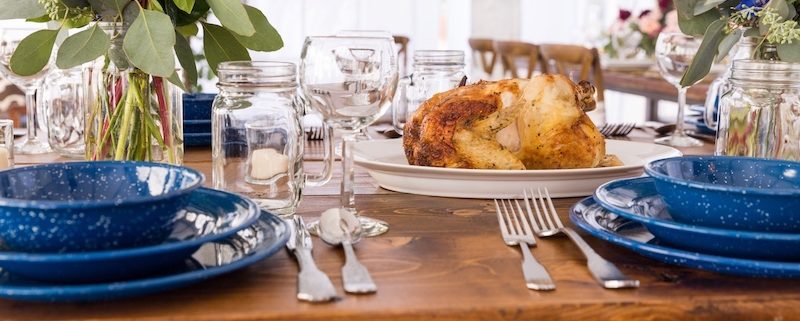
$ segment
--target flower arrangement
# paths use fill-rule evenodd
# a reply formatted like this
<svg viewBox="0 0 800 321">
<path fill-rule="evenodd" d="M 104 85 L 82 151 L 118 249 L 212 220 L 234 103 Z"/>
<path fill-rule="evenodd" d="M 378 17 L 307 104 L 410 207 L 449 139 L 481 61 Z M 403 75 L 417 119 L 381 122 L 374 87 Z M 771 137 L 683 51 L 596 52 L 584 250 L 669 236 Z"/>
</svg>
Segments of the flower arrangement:
<svg viewBox="0 0 800 321">
<path fill-rule="evenodd" d="M 644 10 L 635 15 L 631 11 L 624 9 L 620 9 L 616 20 L 610 27 L 608 31 L 609 37 L 609 41 L 604 50 L 611 58 L 632 58 L 638 55 L 641 50 L 647 57 L 654 56 L 656 40 L 659 34 L 664 28 L 666 20 L 665 13 L 670 10 L 671 4 L 669 0 L 659 0 L 657 8 Z"/>
<path fill-rule="evenodd" d="M 20 42 L 10 59 L 10 70 L 21 76 L 34 75 L 48 65 L 58 35 L 68 29 L 80 28 L 84 29 L 67 37 L 56 50 L 55 65 L 63 70 L 95 61 L 89 84 L 94 89 L 86 119 L 86 133 L 87 159 L 150 160 L 180 163 L 182 158 L 182 126 L 179 108 L 180 95 L 172 95 L 174 87 L 184 88 L 184 82 L 180 79 L 176 61 L 182 68 L 188 85 L 196 83 L 198 71 L 188 37 L 196 35 L 202 27 L 204 54 L 213 73 L 220 62 L 234 60 L 250 60 L 248 49 L 259 51 L 274 51 L 284 46 L 281 37 L 259 9 L 242 4 L 239 0 L 0 0 L 0 19 L 25 19 L 36 22 L 57 22 L 58 29 L 45 29 L 34 32 Z M 214 24 L 206 19 L 212 12 L 222 24 Z"/>
<path fill-rule="evenodd" d="M 703 79 L 708 73 L 713 62 L 722 60 L 742 36 L 758 39 L 754 58 L 761 58 L 762 49 L 768 46 L 776 48 L 777 59 L 790 62 L 800 62 L 800 31 L 798 10 L 800 10 L 800 0 L 675 0 L 681 31 L 687 34 L 703 37 L 703 41 L 690 66 L 682 77 L 681 85 L 689 86 Z"/>
</svg>

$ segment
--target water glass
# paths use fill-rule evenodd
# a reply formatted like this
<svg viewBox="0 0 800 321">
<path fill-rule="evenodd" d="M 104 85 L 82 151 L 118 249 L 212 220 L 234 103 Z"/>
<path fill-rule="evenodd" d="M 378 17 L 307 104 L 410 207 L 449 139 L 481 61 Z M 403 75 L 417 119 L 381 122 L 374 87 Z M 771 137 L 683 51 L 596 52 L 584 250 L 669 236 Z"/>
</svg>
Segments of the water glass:
<svg viewBox="0 0 800 321">
<path fill-rule="evenodd" d="M 302 101 L 299 96 L 296 79 L 296 65 L 287 62 L 239 61 L 221 63 L 218 68 L 219 90 L 212 107 L 212 181 L 214 188 L 242 194 L 252 199 L 263 208 L 282 216 L 293 216 L 300 201 L 302 188 L 307 185 L 316 186 L 322 185 L 330 179 L 334 160 L 331 140 L 332 130 L 327 127 L 323 138 L 327 146 L 324 172 L 318 176 L 309 176 L 303 170 L 303 151 L 305 139 L 301 124 Z"/>
<path fill-rule="evenodd" d="M 682 86 L 680 83 L 682 77 L 690 65 L 701 44 L 702 39 L 678 33 L 661 33 L 657 39 L 656 50 L 657 63 L 662 77 L 676 87 L 678 91 L 678 111 L 675 130 L 671 136 L 655 139 L 656 143 L 679 147 L 703 146 L 702 142 L 694 138 L 690 137 L 685 133 L 684 117 L 686 106 L 686 94 L 689 86 Z"/>
<path fill-rule="evenodd" d="M 47 121 L 48 135 L 48 141 L 51 147 L 62 156 L 79 158 L 84 156 L 85 151 L 84 138 L 84 119 L 86 102 L 84 100 L 84 85 L 81 68 L 72 68 L 63 70 L 59 69 L 50 73 L 45 80 L 42 98 Z"/>
<path fill-rule="evenodd" d="M 0 119 L 0 169 L 12 168 L 14 165 L 14 143 L 13 126 L 14 128 L 13 120 L 4 119 Z"/>
</svg>

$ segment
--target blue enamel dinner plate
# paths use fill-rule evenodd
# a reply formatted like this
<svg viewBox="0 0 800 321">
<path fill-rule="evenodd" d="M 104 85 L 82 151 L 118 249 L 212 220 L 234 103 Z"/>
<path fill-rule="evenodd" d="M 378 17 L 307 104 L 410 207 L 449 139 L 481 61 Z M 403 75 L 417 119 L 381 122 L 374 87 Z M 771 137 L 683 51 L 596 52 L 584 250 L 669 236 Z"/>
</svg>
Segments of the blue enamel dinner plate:
<svg viewBox="0 0 800 321">
<path fill-rule="evenodd" d="M 734 258 L 700 253 L 678 249 L 664 244 L 654 237 L 642 224 L 627 219 L 611 212 L 596 203 L 592 197 L 588 197 L 574 205 L 570 211 L 570 218 L 575 225 L 596 237 L 609 242 L 629 249 L 639 254 L 662 262 L 707 270 L 720 273 L 756 277 L 800 277 L 800 262 L 782 262 Z"/>
<path fill-rule="evenodd" d="M 290 234 L 288 225 L 281 219 L 271 213 L 263 212 L 255 224 L 221 240 L 204 244 L 189 258 L 158 275 L 139 279 L 117 282 L 69 285 L 46 283 L 29 280 L 5 271 L 0 272 L 0 297 L 17 300 L 58 302 L 107 300 L 159 292 L 185 286 L 245 267 L 272 255 L 284 246 Z"/>
</svg>

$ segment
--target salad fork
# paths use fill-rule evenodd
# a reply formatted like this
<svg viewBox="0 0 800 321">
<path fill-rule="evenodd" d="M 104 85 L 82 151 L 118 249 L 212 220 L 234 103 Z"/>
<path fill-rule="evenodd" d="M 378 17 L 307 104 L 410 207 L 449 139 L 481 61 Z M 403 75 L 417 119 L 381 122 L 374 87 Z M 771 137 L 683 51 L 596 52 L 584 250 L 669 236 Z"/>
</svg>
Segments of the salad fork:
<svg viewBox="0 0 800 321">
<path fill-rule="evenodd" d="M 572 229 L 563 225 L 555 209 L 549 194 L 549 191 L 545 188 L 544 196 L 541 189 L 538 189 L 538 197 L 534 195 L 533 189 L 530 189 L 530 200 L 528 195 L 528 191 L 523 191 L 525 207 L 528 215 L 533 223 L 533 227 L 538 237 L 548 237 L 561 233 L 566 234 L 581 251 L 587 259 L 587 265 L 589 270 L 592 275 L 603 287 L 608 289 L 627 288 L 635 288 L 639 286 L 639 281 L 628 277 L 617 268 L 614 264 L 603 258 L 598 254 Z M 530 204 L 532 204 L 537 216 L 534 218 Z"/>
<path fill-rule="evenodd" d="M 511 200 L 495 199 L 496 211 L 502 236 L 505 243 L 509 246 L 520 246 L 523 255 L 522 268 L 527 288 L 535 290 L 554 290 L 555 286 L 547 271 L 533 256 L 530 251 L 529 246 L 536 246 L 535 238 L 530 226 L 522 211 L 519 202 L 515 200 L 516 206 L 516 211 Z"/>
</svg>

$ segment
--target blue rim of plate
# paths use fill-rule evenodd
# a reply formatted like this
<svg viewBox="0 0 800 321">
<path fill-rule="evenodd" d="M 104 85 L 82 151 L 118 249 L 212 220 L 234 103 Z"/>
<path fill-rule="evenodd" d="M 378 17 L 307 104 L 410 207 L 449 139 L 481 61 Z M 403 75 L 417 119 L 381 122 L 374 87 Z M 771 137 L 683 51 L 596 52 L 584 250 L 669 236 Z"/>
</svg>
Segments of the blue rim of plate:
<svg viewBox="0 0 800 321">
<path fill-rule="evenodd" d="M 570 207 L 569 218 L 575 225 L 593 236 L 611 243 L 634 251 L 642 255 L 665 263 L 681 265 L 693 268 L 697 268 L 722 273 L 750 276 L 773 277 L 800 277 L 800 263 L 767 261 L 736 258 L 725 257 L 681 250 L 665 246 L 645 243 L 611 232 L 606 229 L 599 229 L 593 226 L 578 212 L 577 208 L 596 206 L 603 211 L 609 212 L 594 201 L 593 197 L 587 197 Z"/>
<path fill-rule="evenodd" d="M 610 212 L 617 214 L 631 220 L 639 222 L 645 225 L 654 225 L 677 230 L 710 235 L 731 237 L 736 236 L 741 238 L 788 241 L 800 241 L 800 233 L 783 233 L 744 231 L 706 227 L 681 223 L 674 221 L 651 217 L 646 217 L 639 214 L 627 211 L 612 204 L 605 199 L 601 194 L 601 190 L 608 190 L 624 184 L 634 184 L 651 182 L 655 185 L 655 179 L 651 177 L 641 177 L 637 178 L 621 179 L 608 182 L 600 186 L 593 195 L 594 201 Z"/>
<path fill-rule="evenodd" d="M 12 168 L 3 170 L 2 173 L 23 172 L 33 170 L 56 168 L 66 166 L 93 166 L 95 165 L 117 167 L 139 166 L 168 168 L 186 171 L 198 176 L 198 180 L 191 185 L 184 188 L 153 196 L 140 196 L 128 198 L 121 200 L 86 200 L 74 201 L 30 200 L 0 197 L 0 202 L 5 206 L 23 207 L 41 209 L 80 208 L 93 208 L 126 205 L 139 204 L 158 201 L 189 193 L 201 187 L 205 180 L 205 175 L 194 169 L 186 167 L 162 163 L 156 163 L 137 161 L 89 161 L 58 163 L 43 164 Z"/>
<path fill-rule="evenodd" d="M 93 301 L 114 299 L 164 291 L 188 285 L 250 265 L 274 254 L 286 244 L 290 235 L 290 228 L 287 222 L 273 214 L 263 210 L 255 224 L 264 224 L 283 227 L 274 229 L 281 234 L 273 243 L 256 250 L 244 257 L 224 265 L 200 268 L 191 271 L 173 274 L 127 281 L 77 285 L 52 284 L 20 286 L 8 286 L 0 284 L 0 297 L 31 301 L 67 302 L 80 301 Z"/>
<path fill-rule="evenodd" d="M 75 262 L 93 260 L 111 259 L 132 256 L 138 256 L 152 254 L 200 245 L 212 241 L 224 238 L 234 234 L 243 229 L 256 223 L 259 218 L 260 209 L 256 203 L 249 199 L 232 193 L 203 187 L 201 187 L 191 193 L 202 193 L 217 194 L 228 199 L 234 199 L 248 204 L 249 209 L 247 219 L 242 221 L 238 226 L 232 227 L 220 233 L 210 233 L 194 239 L 180 241 L 168 242 L 150 246 L 100 251 L 65 253 L 28 253 L 22 252 L 0 251 L 0 261 L 52 262 Z"/>
<path fill-rule="evenodd" d="M 800 189 L 789 188 L 771 189 L 765 189 L 749 187 L 739 187 L 701 182 L 670 176 L 659 171 L 656 167 L 666 162 L 704 160 L 722 159 L 736 161 L 759 162 L 786 165 L 791 165 L 795 167 L 800 167 L 800 163 L 792 161 L 736 156 L 682 156 L 662 159 L 645 164 L 644 169 L 645 173 L 654 178 L 663 181 L 695 189 L 726 192 L 743 193 L 755 195 L 778 196 L 796 196 L 800 197 Z"/>
</svg>

